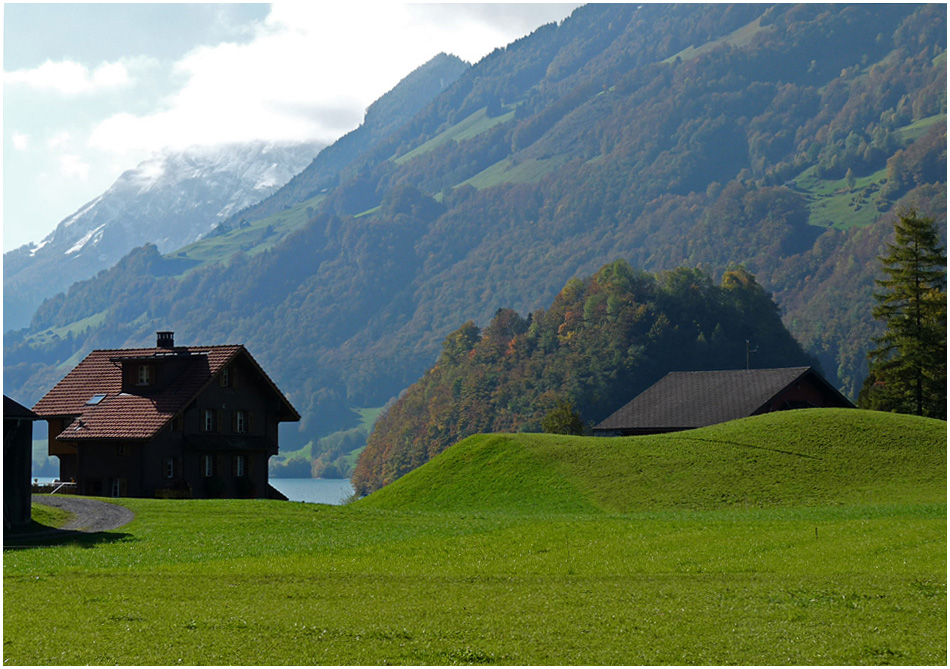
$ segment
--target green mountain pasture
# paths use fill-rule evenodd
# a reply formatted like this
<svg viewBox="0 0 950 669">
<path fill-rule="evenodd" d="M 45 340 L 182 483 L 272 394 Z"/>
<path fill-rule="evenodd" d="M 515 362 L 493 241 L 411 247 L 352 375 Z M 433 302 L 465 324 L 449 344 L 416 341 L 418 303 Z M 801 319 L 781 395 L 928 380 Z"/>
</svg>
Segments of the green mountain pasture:
<svg viewBox="0 0 950 669">
<path fill-rule="evenodd" d="M 360 501 L 361 506 L 418 511 L 502 511 L 522 513 L 606 512 L 615 513 L 681 509 L 700 510 L 858 504 L 929 503 L 946 501 L 946 422 L 898 414 L 842 409 L 810 409 L 774 413 L 685 432 L 637 437 L 610 438 L 531 434 L 498 434 L 470 436 L 421 467 Z"/>
</svg>

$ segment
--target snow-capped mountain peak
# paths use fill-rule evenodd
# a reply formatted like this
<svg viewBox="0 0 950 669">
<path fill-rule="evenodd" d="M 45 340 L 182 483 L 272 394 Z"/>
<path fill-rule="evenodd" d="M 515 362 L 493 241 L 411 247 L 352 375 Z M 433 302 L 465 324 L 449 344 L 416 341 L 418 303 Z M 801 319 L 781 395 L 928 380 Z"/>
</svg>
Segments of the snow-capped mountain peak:
<svg viewBox="0 0 950 669">
<path fill-rule="evenodd" d="M 146 243 L 154 243 L 164 254 L 199 239 L 232 214 L 258 202 L 282 186 L 309 164 L 322 147 L 314 144 L 285 145 L 257 142 L 244 144 L 203 147 L 157 153 L 122 174 L 108 190 L 66 218 L 40 242 L 4 254 L 5 329 L 24 327 L 42 300 L 66 289 L 76 281 L 85 279 L 112 265 L 134 248 Z"/>
</svg>

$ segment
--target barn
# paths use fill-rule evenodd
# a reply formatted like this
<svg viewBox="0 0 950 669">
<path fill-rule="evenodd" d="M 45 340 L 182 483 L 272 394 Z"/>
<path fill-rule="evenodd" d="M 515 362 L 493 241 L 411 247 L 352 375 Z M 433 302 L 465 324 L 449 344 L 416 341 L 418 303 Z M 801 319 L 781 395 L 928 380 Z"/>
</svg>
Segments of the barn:
<svg viewBox="0 0 950 669">
<path fill-rule="evenodd" d="M 774 411 L 815 407 L 855 407 L 852 403 L 823 378 L 813 367 L 804 366 L 783 368 L 735 370 L 671 372 L 594 427 L 594 433 L 605 435 L 638 435 L 671 432 L 697 428 Z"/>
</svg>

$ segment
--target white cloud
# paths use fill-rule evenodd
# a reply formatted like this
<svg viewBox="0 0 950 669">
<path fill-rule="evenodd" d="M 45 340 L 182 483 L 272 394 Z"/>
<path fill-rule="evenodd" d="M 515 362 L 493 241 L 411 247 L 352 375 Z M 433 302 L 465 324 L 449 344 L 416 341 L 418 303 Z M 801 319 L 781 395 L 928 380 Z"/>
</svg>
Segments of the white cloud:
<svg viewBox="0 0 950 669">
<path fill-rule="evenodd" d="M 68 144 L 71 138 L 71 134 L 67 131 L 62 131 L 49 138 L 46 143 L 47 147 L 51 149 L 58 149 Z"/>
<path fill-rule="evenodd" d="M 359 125 L 366 107 L 399 82 L 407 74 L 440 52 L 451 53 L 471 62 L 525 34 L 541 22 L 566 16 L 574 5 L 548 7 L 551 18 L 540 18 L 530 9 L 514 10 L 503 5 L 455 6 L 408 5 L 374 2 L 321 3 L 275 2 L 265 22 L 257 25 L 254 39 L 244 44 L 228 43 L 195 49 L 175 64 L 174 74 L 184 82 L 178 92 L 164 100 L 161 110 L 139 115 L 123 112 L 101 121 L 92 134 L 89 146 L 106 151 L 153 150 L 259 139 L 274 141 L 332 141 Z"/>
<path fill-rule="evenodd" d="M 276 2 L 265 20 L 247 20 L 206 33 L 202 40 L 232 39 L 236 42 L 196 48 L 174 63 L 162 59 L 196 37 L 180 41 L 177 22 L 143 25 L 130 22 L 123 30 L 122 49 L 84 51 L 79 43 L 93 38 L 72 26 L 76 44 L 57 33 L 46 45 L 71 56 L 41 63 L 18 55 L 22 69 L 4 73 L 4 114 L 8 135 L 4 189 L 5 249 L 39 237 L 34 222 L 41 218 L 51 225 L 107 188 L 119 174 L 157 150 L 255 139 L 331 141 L 358 125 L 367 106 L 414 69 L 442 51 L 473 62 L 542 24 L 566 17 L 575 5 L 490 3 L 482 4 L 400 4 L 368 0 L 351 0 L 345 3 Z M 172 52 L 147 48 L 163 34 L 178 45 Z M 31 222 L 16 240 L 13 234 L 15 220 Z M 219 20 L 230 18 L 228 5 L 221 5 Z M 82 53 L 97 53 L 83 61 Z"/>
<path fill-rule="evenodd" d="M 82 181 L 86 181 L 89 177 L 90 165 L 79 156 L 74 154 L 64 154 L 59 157 L 59 167 L 61 175 L 68 178 L 77 178 Z"/>
<path fill-rule="evenodd" d="M 103 63 L 93 70 L 83 64 L 69 60 L 55 61 L 47 60 L 43 64 L 31 69 L 22 69 L 3 73 L 4 85 L 21 85 L 36 89 L 52 91 L 69 96 L 97 93 L 103 90 L 127 85 L 131 81 L 127 67 L 123 62 Z"/>
</svg>

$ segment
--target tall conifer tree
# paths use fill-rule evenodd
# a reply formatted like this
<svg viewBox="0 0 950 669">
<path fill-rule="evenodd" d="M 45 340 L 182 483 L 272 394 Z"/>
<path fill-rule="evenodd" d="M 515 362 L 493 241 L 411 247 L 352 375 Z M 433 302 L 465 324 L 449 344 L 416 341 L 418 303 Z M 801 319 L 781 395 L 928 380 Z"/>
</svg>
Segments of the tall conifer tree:
<svg viewBox="0 0 950 669">
<path fill-rule="evenodd" d="M 885 278 L 876 280 L 876 284 L 884 290 L 874 296 L 878 304 L 873 308 L 872 315 L 885 323 L 885 333 L 874 340 L 877 347 L 868 354 L 871 370 L 859 397 L 860 405 L 867 408 L 908 413 L 945 419 L 947 398 L 946 353 L 946 255 L 940 244 L 937 226 L 932 218 L 920 217 L 914 209 L 901 213 L 895 228 L 895 244 L 888 244 L 888 252 L 879 258 Z"/>
</svg>

